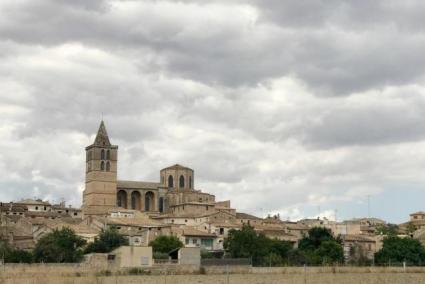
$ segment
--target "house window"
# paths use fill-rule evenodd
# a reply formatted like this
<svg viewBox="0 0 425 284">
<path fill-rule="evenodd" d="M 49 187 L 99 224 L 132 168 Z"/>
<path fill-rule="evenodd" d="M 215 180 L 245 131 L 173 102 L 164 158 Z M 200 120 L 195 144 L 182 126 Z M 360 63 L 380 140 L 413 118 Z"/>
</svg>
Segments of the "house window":
<svg viewBox="0 0 425 284">
<path fill-rule="evenodd" d="M 106 155 L 106 159 L 109 160 L 110 160 L 110 150 L 107 150 Z"/>
<path fill-rule="evenodd" d="M 109 160 L 106 164 L 106 171 L 110 171 L 110 163 Z"/>
<path fill-rule="evenodd" d="M 103 171 L 105 168 L 105 164 L 102 160 L 101 165 L 101 170 Z"/>
<path fill-rule="evenodd" d="M 198 240 L 195 238 L 193 238 L 192 241 L 193 244 L 196 245 L 198 244 Z"/>
<path fill-rule="evenodd" d="M 101 160 L 104 160 L 105 158 L 105 151 L 103 148 L 101 151 Z"/>
<path fill-rule="evenodd" d="M 173 177 L 170 175 L 168 178 L 168 187 L 173 187 Z"/>
<path fill-rule="evenodd" d="M 224 234 L 224 228 L 220 228 L 219 234 L 222 235 Z"/>
<path fill-rule="evenodd" d="M 73 215 L 76 216 L 79 214 L 76 212 L 74 212 Z"/>
<path fill-rule="evenodd" d="M 201 243 L 202 247 L 208 248 L 212 248 L 213 244 L 213 240 L 211 239 L 201 239 Z"/>
<path fill-rule="evenodd" d="M 38 206 L 37 207 L 36 205 L 35 210 L 38 210 Z"/>
<path fill-rule="evenodd" d="M 189 180 L 189 187 L 191 190 L 192 186 L 192 178 L 190 175 Z"/>
</svg>

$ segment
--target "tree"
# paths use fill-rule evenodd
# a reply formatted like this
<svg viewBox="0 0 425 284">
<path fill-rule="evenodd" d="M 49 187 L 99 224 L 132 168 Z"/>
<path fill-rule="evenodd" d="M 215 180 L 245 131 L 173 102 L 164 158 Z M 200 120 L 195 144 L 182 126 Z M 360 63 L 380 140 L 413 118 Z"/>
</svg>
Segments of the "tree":
<svg viewBox="0 0 425 284">
<path fill-rule="evenodd" d="M 246 225 L 240 230 L 230 230 L 227 239 L 225 240 L 224 247 L 231 257 L 238 258 L 252 258 L 253 264 L 256 265 L 281 265 L 287 263 L 289 254 L 293 247 L 292 243 L 275 239 L 271 239 L 262 234 L 257 234 L 252 227 Z"/>
<path fill-rule="evenodd" d="M 391 236 L 384 239 L 382 249 L 375 254 L 375 262 L 378 264 L 401 263 L 405 261 L 411 265 L 421 265 L 425 264 L 425 249 L 422 245 L 418 240 L 406 237 L 407 238 L 400 238 L 396 236 Z"/>
<path fill-rule="evenodd" d="M 398 225 L 387 223 L 389 224 L 380 225 L 376 227 L 375 233 L 379 235 L 396 236 L 397 236 L 399 229 Z"/>
<path fill-rule="evenodd" d="M 164 253 L 168 253 L 174 249 L 183 247 L 183 243 L 175 236 L 159 236 L 154 240 L 149 243 L 149 247 L 151 245 L 154 252 Z"/>
<path fill-rule="evenodd" d="M 122 235 L 118 231 L 115 227 L 111 227 L 106 229 L 102 229 L 98 237 L 95 238 L 94 242 L 88 244 L 84 252 L 85 253 L 106 253 L 110 252 L 116 248 L 124 245 L 128 245 L 128 240 Z"/>
<path fill-rule="evenodd" d="M 322 242 L 331 240 L 335 240 L 330 230 L 326 228 L 318 227 L 313 227 L 315 228 L 311 228 L 308 232 L 308 236 L 306 236 L 300 240 L 299 245 L 299 249 L 304 250 L 313 250 L 318 248 Z"/>
<path fill-rule="evenodd" d="M 258 248 L 257 239 L 257 234 L 252 227 L 248 226 L 249 225 L 244 225 L 241 230 L 235 230 L 233 229 L 229 231 L 228 236 L 224 243 L 224 247 L 229 254 L 234 258 L 243 258 L 252 257 L 255 253 L 256 249 Z"/>
<path fill-rule="evenodd" d="M 75 234 L 73 230 L 69 228 L 65 227 L 60 230 L 56 229 L 42 237 L 37 243 L 33 251 L 34 258 L 36 262 L 59 263 L 67 263 L 78 262 L 82 259 L 83 255 L 82 248 L 85 244 L 85 240 Z"/>
<path fill-rule="evenodd" d="M 311 264 L 330 264 L 335 263 L 342 262 L 344 258 L 342 244 L 341 246 L 340 240 L 335 239 L 329 229 L 325 228 L 318 227 L 314 227 L 308 231 L 308 235 L 299 241 L 299 249 L 305 257 L 306 261 Z"/>
</svg>

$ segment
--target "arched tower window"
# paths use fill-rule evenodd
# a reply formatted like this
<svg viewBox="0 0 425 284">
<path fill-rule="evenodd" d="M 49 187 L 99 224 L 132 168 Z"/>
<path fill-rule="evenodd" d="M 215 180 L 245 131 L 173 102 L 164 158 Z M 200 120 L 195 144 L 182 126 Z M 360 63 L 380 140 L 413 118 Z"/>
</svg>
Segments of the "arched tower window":
<svg viewBox="0 0 425 284">
<path fill-rule="evenodd" d="M 159 209 L 159 212 L 163 213 L 164 211 L 164 197 L 160 197 L 159 200 L 159 207 L 158 205 Z"/>
<path fill-rule="evenodd" d="M 106 162 L 106 171 L 110 171 L 110 162 L 108 162 L 110 161 Z"/>
<path fill-rule="evenodd" d="M 101 163 L 101 169 L 102 171 L 105 170 L 105 164 L 103 160 Z"/>
<path fill-rule="evenodd" d="M 150 191 L 145 194 L 145 211 L 151 211 L 155 210 L 154 207 L 154 196 L 153 192 Z"/>
<path fill-rule="evenodd" d="M 107 150 L 106 155 L 106 159 L 109 160 L 110 160 L 110 150 Z"/>
<path fill-rule="evenodd" d="M 103 148 L 101 151 L 101 160 L 104 160 L 105 158 L 105 151 Z"/>
<path fill-rule="evenodd" d="M 190 175 L 189 180 L 189 189 L 192 189 L 192 178 Z"/>
<path fill-rule="evenodd" d="M 184 178 L 182 174 L 179 179 L 179 186 L 180 188 L 184 188 Z"/>
<path fill-rule="evenodd" d="M 168 187 L 174 187 L 173 182 L 173 177 L 170 175 L 168 178 Z"/>
<path fill-rule="evenodd" d="M 141 208 L 141 196 L 140 192 L 136 191 L 133 191 L 131 194 L 131 209 L 138 210 L 142 209 Z"/>
<path fill-rule="evenodd" d="M 118 190 L 117 197 L 117 205 L 118 207 L 127 208 L 127 193 L 125 191 L 121 190 L 119 192 Z"/>
</svg>

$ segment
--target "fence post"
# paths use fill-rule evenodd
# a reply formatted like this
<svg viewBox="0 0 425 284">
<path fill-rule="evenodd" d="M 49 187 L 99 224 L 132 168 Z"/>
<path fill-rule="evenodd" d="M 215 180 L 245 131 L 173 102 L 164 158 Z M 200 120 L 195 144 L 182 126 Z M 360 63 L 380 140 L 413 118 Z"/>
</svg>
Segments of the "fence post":
<svg viewBox="0 0 425 284">
<path fill-rule="evenodd" d="M 227 282 L 225 283 L 229 284 L 229 267 L 230 266 L 226 265 L 226 276 Z"/>
</svg>

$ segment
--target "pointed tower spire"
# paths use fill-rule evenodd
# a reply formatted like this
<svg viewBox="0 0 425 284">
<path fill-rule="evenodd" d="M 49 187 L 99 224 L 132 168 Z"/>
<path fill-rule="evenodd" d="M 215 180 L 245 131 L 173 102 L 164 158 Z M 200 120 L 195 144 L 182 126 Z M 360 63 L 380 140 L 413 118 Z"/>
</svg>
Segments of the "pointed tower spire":
<svg viewBox="0 0 425 284">
<path fill-rule="evenodd" d="M 100 124 L 99 129 L 96 136 L 94 143 L 94 145 L 101 146 L 110 146 L 111 144 L 109 140 L 109 139 L 103 119 Z"/>
</svg>

